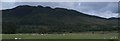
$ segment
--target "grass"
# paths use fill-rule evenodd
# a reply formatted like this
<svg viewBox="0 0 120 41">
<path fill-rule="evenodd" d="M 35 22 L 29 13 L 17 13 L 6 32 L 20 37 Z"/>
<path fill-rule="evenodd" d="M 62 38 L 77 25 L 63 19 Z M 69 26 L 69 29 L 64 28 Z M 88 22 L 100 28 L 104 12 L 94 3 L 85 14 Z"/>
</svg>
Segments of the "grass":
<svg viewBox="0 0 120 41">
<path fill-rule="evenodd" d="M 83 34 L 77 33 L 73 33 L 71 34 L 4 34 L 2 35 L 2 39 L 13 39 L 17 38 L 26 39 L 117 39 L 118 37 L 118 35 L 116 34 Z"/>
</svg>

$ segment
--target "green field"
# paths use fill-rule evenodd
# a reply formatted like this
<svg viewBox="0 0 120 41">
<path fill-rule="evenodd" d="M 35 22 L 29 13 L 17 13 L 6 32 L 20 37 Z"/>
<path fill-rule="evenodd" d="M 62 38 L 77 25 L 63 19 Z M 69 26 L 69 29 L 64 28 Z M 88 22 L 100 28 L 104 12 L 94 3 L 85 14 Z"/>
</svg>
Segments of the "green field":
<svg viewBox="0 0 120 41">
<path fill-rule="evenodd" d="M 2 39 L 16 39 L 14 38 L 19 39 L 17 38 L 24 39 L 118 39 L 118 34 L 84 34 L 76 33 L 78 34 L 75 33 L 73 34 L 4 34 L 2 35 Z"/>
</svg>

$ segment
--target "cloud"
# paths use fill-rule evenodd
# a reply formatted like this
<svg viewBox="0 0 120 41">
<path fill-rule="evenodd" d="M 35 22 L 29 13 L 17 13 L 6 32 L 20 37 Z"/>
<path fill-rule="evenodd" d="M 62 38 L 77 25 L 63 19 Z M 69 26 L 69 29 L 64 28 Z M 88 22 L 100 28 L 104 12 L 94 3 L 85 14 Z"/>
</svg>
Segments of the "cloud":
<svg viewBox="0 0 120 41">
<path fill-rule="evenodd" d="M 59 6 L 56 7 L 61 7 L 70 9 L 74 9 L 74 2 L 61 2 L 60 1 Z"/>
<path fill-rule="evenodd" d="M 15 2 L 17 0 L 1 0 L 1 2 Z"/>
<path fill-rule="evenodd" d="M 99 10 L 103 12 L 104 11 L 110 11 L 116 13 L 118 10 L 118 3 L 117 2 L 114 2 L 110 3 L 105 7 Z"/>
<path fill-rule="evenodd" d="M 120 0 L 1 0 L 1 2 L 118 2 Z"/>
<path fill-rule="evenodd" d="M 117 2 L 97 2 L 99 3 L 95 2 L 91 3 L 93 2 L 84 2 L 86 3 L 81 3 L 81 6 L 75 8 L 79 11 L 81 11 L 87 14 L 92 15 L 103 17 L 107 18 L 114 17 L 118 17 L 118 12 L 117 14 L 118 9 L 118 5 Z"/>
<path fill-rule="evenodd" d="M 2 10 L 2 3 L 0 3 L 0 10 Z"/>
<path fill-rule="evenodd" d="M 117 18 L 118 17 L 118 13 L 114 13 L 110 11 L 100 12 L 90 11 L 92 12 L 83 12 L 89 14 L 89 15 L 93 15 L 106 18 L 116 17 Z"/>
<path fill-rule="evenodd" d="M 2 9 L 7 9 L 14 8 L 15 4 L 14 2 L 3 2 L 1 3 L 2 5 L 1 4 Z M 0 8 L 0 10 L 1 10 L 1 9 Z"/>
<path fill-rule="evenodd" d="M 90 15 L 94 15 L 107 18 L 110 17 L 114 17 L 119 13 L 116 13 L 118 7 L 117 4 L 118 6 L 117 2 L 2 2 L 5 4 L 2 4 L 2 9 L 7 9 L 12 8 L 19 5 L 28 5 L 35 6 L 40 5 L 45 6 L 49 6 L 53 8 L 60 7 L 58 8 L 63 8 L 72 9 L 76 10 L 80 12 L 83 12 Z"/>
<path fill-rule="evenodd" d="M 57 2 L 17 2 L 14 4 L 19 5 L 26 5 L 37 6 L 37 5 L 48 6 L 53 7 L 59 5 Z"/>
</svg>

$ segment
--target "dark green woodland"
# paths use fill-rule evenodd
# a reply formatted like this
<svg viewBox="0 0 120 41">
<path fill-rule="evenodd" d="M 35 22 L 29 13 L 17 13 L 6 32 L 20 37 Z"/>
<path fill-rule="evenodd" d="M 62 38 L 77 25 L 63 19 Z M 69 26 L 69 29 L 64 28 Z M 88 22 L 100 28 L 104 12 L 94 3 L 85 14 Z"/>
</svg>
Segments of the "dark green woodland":
<svg viewBox="0 0 120 41">
<path fill-rule="evenodd" d="M 84 13 L 73 10 L 72 9 L 58 8 L 45 7 L 39 6 L 34 6 L 23 5 L 10 9 L 2 10 L 2 29 L 3 29 L 2 33 L 7 34 L 23 33 L 69 33 L 80 32 L 95 31 L 117 31 L 119 26 L 118 25 L 120 18 L 104 18 L 96 16 L 88 15 Z"/>
</svg>

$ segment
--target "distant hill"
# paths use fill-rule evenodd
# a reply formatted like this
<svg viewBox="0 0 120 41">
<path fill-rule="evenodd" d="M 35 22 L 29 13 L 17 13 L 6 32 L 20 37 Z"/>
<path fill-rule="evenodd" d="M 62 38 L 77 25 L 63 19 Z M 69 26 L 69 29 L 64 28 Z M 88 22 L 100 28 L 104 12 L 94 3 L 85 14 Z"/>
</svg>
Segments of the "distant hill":
<svg viewBox="0 0 120 41">
<path fill-rule="evenodd" d="M 61 8 L 54 8 L 54 9 L 50 7 L 35 6 L 21 5 L 22 6 L 18 6 L 12 9 L 2 10 L 2 14 L 3 28 L 3 33 L 37 33 L 35 32 L 40 33 L 56 32 L 75 32 L 90 31 L 113 31 L 117 30 L 118 26 L 118 22 L 120 18 L 109 18 L 109 19 L 96 16 L 89 15 L 85 14 L 84 13 L 69 9 Z M 11 30 L 12 28 L 13 30 L 13 31 Z M 7 29 L 9 28 L 10 30 Z"/>
</svg>

